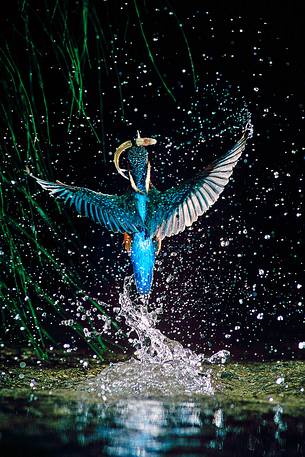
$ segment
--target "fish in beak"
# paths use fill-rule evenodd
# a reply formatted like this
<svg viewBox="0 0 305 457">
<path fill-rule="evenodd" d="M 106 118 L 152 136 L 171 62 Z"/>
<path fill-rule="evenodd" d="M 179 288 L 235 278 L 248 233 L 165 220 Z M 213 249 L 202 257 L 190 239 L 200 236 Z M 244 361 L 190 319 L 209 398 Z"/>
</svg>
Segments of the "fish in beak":
<svg viewBox="0 0 305 457">
<path fill-rule="evenodd" d="M 120 167 L 120 158 L 124 151 L 125 151 L 133 146 L 132 141 L 126 141 L 119 146 L 116 151 L 114 157 L 114 163 L 118 173 L 122 175 L 125 179 L 129 179 L 131 185 L 134 190 L 139 193 L 145 193 L 144 191 L 140 190 L 130 170 L 129 171 Z M 150 146 L 156 144 L 157 140 L 152 138 L 141 138 L 139 130 L 137 133 L 137 137 L 135 141 L 135 145 L 140 148 Z M 151 172 L 151 164 L 147 159 L 147 168 L 145 180 L 145 187 L 146 193 L 148 193 L 150 184 Z"/>
</svg>

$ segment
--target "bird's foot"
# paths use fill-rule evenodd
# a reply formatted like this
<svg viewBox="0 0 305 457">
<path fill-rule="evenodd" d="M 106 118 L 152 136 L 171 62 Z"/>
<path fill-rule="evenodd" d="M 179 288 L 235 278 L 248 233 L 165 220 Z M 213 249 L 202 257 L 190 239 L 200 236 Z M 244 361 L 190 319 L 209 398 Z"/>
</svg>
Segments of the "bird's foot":
<svg viewBox="0 0 305 457">
<path fill-rule="evenodd" d="M 127 233 L 124 233 L 123 245 L 125 249 L 129 254 L 131 250 L 131 244 L 132 240 L 131 236 Z"/>
</svg>

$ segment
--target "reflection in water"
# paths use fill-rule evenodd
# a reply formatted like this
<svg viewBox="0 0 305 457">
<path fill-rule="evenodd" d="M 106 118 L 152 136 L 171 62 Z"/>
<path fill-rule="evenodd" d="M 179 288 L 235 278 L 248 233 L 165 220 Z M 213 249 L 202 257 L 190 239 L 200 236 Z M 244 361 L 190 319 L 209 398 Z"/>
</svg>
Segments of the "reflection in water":
<svg viewBox="0 0 305 457">
<path fill-rule="evenodd" d="M 6 455 L 4 451 L 10 449 L 9 456 L 23 455 L 74 456 L 124 456 L 128 457 L 139 456 L 143 457 L 176 455 L 193 457 L 222 455 L 229 456 L 305 456 L 304 440 L 305 426 L 304 416 L 293 417 L 286 414 L 279 405 L 262 413 L 250 411 L 238 404 L 222 405 L 211 399 L 209 405 L 192 401 L 176 402 L 164 402 L 152 400 L 139 400 L 119 401 L 114 404 L 105 403 L 93 404 L 87 401 L 64 403 L 47 398 L 39 400 L 38 409 L 32 417 L 28 408 L 23 425 L 18 427 L 11 427 L 3 433 L 0 443 L 1 455 Z M 48 409 L 48 416 L 44 416 L 44 408 Z M 18 452 L 22 445 L 22 454 Z"/>
<path fill-rule="evenodd" d="M 304 414 L 292 416 L 286 413 L 283 406 L 254 402 L 245 403 L 229 400 L 228 393 L 233 385 L 227 384 L 226 399 L 220 394 L 214 394 L 215 372 L 212 377 L 211 363 L 225 363 L 229 355 L 228 351 L 221 351 L 209 358 L 186 349 L 179 343 L 168 339 L 156 327 L 158 310 L 151 310 L 145 301 L 135 301 L 130 298 L 131 279 L 127 278 L 120 300 L 121 307 L 120 312 L 130 327 L 136 347 L 136 358 L 111 365 L 93 378 L 89 377 L 81 386 L 77 381 L 64 391 L 64 396 L 32 392 L 30 399 L 21 398 L 1 400 L 0 421 L 0 455 L 14 457 L 54 457 L 91 457 L 102 456 L 117 457 L 200 456 L 213 457 L 218 456 L 243 457 L 247 456 L 262 457 L 305 456 L 305 419 Z M 263 377 L 257 380 L 257 389 L 262 388 L 267 379 Z"/>
</svg>

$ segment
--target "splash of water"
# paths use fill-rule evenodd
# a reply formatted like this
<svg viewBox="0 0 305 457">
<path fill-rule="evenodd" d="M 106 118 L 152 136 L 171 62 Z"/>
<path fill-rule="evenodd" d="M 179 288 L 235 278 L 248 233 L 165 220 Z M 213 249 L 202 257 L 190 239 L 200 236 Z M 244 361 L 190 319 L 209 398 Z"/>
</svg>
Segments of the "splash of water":
<svg viewBox="0 0 305 457">
<path fill-rule="evenodd" d="M 185 349 L 179 342 L 169 339 L 156 328 L 159 316 L 162 312 L 162 306 L 149 312 L 149 305 L 148 298 L 142 296 L 137 299 L 131 299 L 131 289 L 133 282 L 133 276 L 127 276 L 124 281 L 123 291 L 120 295 L 119 300 L 121 307 L 119 313 L 120 316 L 124 317 L 127 324 L 130 328 L 130 334 L 134 332 L 136 336 L 133 341 L 136 351 L 134 355 L 142 362 L 159 363 L 166 363 L 174 361 L 183 361 L 192 367 L 198 367 L 203 363 L 224 363 L 230 355 L 228 351 L 221 351 L 209 358 L 205 358 L 203 354 L 196 354 L 189 349 Z"/>
<path fill-rule="evenodd" d="M 123 290 L 119 298 L 120 308 L 118 317 L 123 317 L 130 328 L 129 335 L 134 335 L 132 342 L 136 350 L 133 357 L 129 361 L 113 364 L 106 369 L 95 379 L 89 383 L 89 390 L 93 391 L 106 400 L 116 400 L 133 397 L 142 398 L 156 398 L 181 395 L 202 394 L 210 395 L 214 393 L 211 375 L 211 369 L 206 368 L 206 363 L 224 363 L 230 355 L 228 351 L 223 350 L 207 358 L 202 354 L 197 354 L 190 350 L 183 347 L 179 342 L 169 339 L 156 328 L 158 318 L 162 311 L 162 307 L 149 311 L 148 297 L 140 297 L 133 299 L 131 291 L 133 280 L 132 276 L 125 277 Z"/>
</svg>

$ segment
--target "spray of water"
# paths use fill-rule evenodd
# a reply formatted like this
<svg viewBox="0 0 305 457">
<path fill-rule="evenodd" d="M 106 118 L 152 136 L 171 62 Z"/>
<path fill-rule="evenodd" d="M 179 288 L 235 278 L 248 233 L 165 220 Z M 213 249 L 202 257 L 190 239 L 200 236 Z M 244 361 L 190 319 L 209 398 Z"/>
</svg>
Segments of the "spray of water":
<svg viewBox="0 0 305 457">
<path fill-rule="evenodd" d="M 225 363 L 229 356 L 229 351 L 222 350 L 208 358 L 201 354 L 196 354 L 189 349 L 185 349 L 179 342 L 169 339 L 156 328 L 159 316 L 162 312 L 162 307 L 149 310 L 148 297 L 132 298 L 133 276 L 125 277 L 122 293 L 119 298 L 120 307 L 119 318 L 124 318 L 130 329 L 130 340 L 136 349 L 133 357 L 127 362 L 116 363 L 111 365 L 89 384 L 89 390 L 93 391 L 106 400 L 116 400 L 133 397 L 142 398 L 170 397 L 180 395 L 203 394 L 210 395 L 214 392 L 210 369 L 206 367 L 208 363 Z"/>
</svg>

